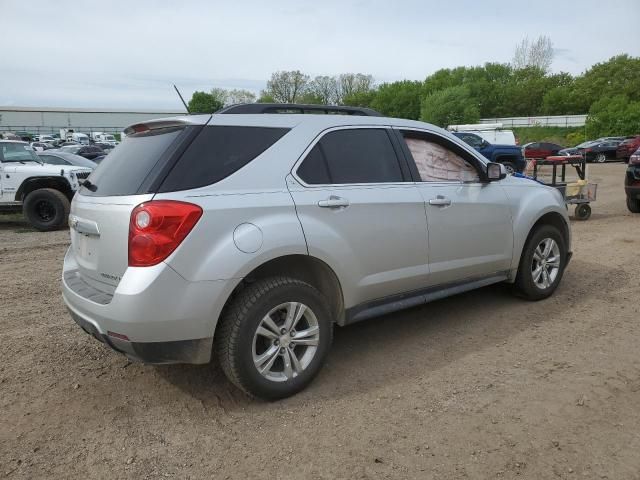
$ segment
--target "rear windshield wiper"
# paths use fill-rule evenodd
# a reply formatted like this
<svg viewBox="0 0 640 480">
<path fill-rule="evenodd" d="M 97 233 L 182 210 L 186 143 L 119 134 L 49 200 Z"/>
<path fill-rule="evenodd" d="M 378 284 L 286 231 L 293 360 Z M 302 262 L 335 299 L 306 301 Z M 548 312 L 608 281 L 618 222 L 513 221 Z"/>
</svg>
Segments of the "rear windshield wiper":
<svg viewBox="0 0 640 480">
<path fill-rule="evenodd" d="M 94 192 L 97 190 L 97 186 L 87 179 L 80 183 L 80 185 L 84 187 L 93 192 Z"/>
</svg>

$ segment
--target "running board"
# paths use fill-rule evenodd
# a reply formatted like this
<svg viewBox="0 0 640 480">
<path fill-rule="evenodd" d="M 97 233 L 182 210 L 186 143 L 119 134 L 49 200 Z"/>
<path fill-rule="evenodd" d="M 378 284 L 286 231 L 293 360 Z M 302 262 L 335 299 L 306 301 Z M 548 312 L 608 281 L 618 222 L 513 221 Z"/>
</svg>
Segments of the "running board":
<svg viewBox="0 0 640 480">
<path fill-rule="evenodd" d="M 346 310 L 344 321 L 341 325 L 347 325 L 375 317 L 428 303 L 437 300 L 461 293 L 504 281 L 508 279 L 508 275 L 506 272 L 487 277 L 441 285 L 407 293 L 393 296 L 355 306 Z"/>
</svg>

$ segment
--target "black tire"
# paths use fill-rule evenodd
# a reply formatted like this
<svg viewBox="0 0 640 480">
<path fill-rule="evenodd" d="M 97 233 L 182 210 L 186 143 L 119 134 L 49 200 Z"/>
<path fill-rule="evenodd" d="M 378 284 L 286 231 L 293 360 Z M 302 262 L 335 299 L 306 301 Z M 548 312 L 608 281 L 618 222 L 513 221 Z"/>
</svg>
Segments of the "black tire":
<svg viewBox="0 0 640 480">
<path fill-rule="evenodd" d="M 626 198 L 626 202 L 628 210 L 633 213 L 640 213 L 640 199 L 634 198 L 627 196 Z"/>
<path fill-rule="evenodd" d="M 591 206 L 587 203 L 583 203 L 576 205 L 574 212 L 575 217 L 577 220 L 581 220 L 584 221 L 589 219 L 591 215 L 592 211 Z"/>
<path fill-rule="evenodd" d="M 605 153 L 600 153 L 596 155 L 595 160 L 598 163 L 604 163 L 607 161 L 607 157 Z"/>
<path fill-rule="evenodd" d="M 552 295 L 562 278 L 567 260 L 567 249 L 565 241 L 561 233 L 556 227 L 549 225 L 542 225 L 532 232 L 527 240 L 522 253 L 515 284 L 516 291 L 521 296 L 529 300 L 535 301 L 544 299 Z M 535 250 L 542 241 L 548 238 L 554 239 L 559 248 L 560 260 L 559 269 L 555 278 L 548 288 L 542 288 L 535 283 L 532 276 L 532 270 Z"/>
<path fill-rule="evenodd" d="M 248 395 L 267 400 L 275 400 L 293 395 L 304 389 L 318 373 L 323 364 L 332 342 L 333 324 L 327 301 L 317 289 L 306 283 L 296 279 L 285 277 L 272 277 L 259 280 L 243 288 L 225 309 L 216 330 L 214 345 L 222 368 L 229 380 Z M 313 312 L 318 323 L 319 331 L 318 345 L 315 354 L 307 367 L 294 377 L 284 381 L 274 381 L 263 376 L 254 365 L 253 356 L 254 335 L 264 316 L 275 307 L 286 302 L 301 302 L 308 306 Z"/>
<path fill-rule="evenodd" d="M 32 191 L 28 194 L 24 202 L 23 209 L 25 217 L 31 224 L 35 228 L 40 231 L 49 231 L 67 227 L 70 208 L 70 203 L 67 197 L 63 193 L 58 190 L 47 188 L 43 188 Z"/>
</svg>

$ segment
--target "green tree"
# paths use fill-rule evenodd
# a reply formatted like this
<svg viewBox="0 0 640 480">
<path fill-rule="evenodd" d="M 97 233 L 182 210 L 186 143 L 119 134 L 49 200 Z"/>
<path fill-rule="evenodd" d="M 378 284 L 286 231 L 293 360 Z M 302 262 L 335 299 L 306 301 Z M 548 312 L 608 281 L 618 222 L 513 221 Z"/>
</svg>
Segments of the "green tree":
<svg viewBox="0 0 640 480">
<path fill-rule="evenodd" d="M 604 97 L 597 101 L 591 106 L 587 120 L 586 127 L 587 136 L 591 138 L 603 136 L 626 135 L 637 134 L 640 130 L 640 101 L 633 101 L 627 96 L 623 94 L 619 94 L 612 97 Z"/>
<path fill-rule="evenodd" d="M 274 102 L 285 103 L 296 103 L 304 94 L 307 90 L 309 80 L 309 76 L 304 74 L 298 70 L 293 71 L 278 71 L 273 73 L 264 92 L 276 101 Z"/>
<path fill-rule="evenodd" d="M 603 97 L 612 97 L 618 95 L 625 95 L 632 101 L 640 100 L 640 58 L 622 54 L 611 58 L 605 62 L 595 64 L 581 76 L 576 79 L 575 84 L 576 93 L 582 100 L 583 113 L 588 111 L 591 105 Z"/>
<path fill-rule="evenodd" d="M 376 95 L 376 90 L 367 90 L 365 91 L 357 91 L 350 94 L 342 98 L 340 103 L 341 105 L 361 107 L 367 107 L 371 108 L 371 105 Z"/>
<path fill-rule="evenodd" d="M 468 88 L 464 86 L 454 86 L 439 90 L 425 97 L 422 102 L 420 119 L 427 122 L 443 127 L 454 124 L 476 123 L 480 117 L 480 112 L 478 107 Z"/>
<path fill-rule="evenodd" d="M 370 104 L 371 108 L 377 110 L 385 116 L 412 119 L 417 120 L 420 115 L 420 102 L 423 90 L 423 83 L 418 81 L 405 80 L 396 82 L 383 84 L 379 86 Z"/>
<path fill-rule="evenodd" d="M 359 73 L 346 73 L 344 74 L 340 74 L 336 79 L 336 89 L 337 93 L 336 98 L 338 104 L 348 104 L 347 101 L 352 101 L 358 98 L 362 99 L 366 97 L 368 93 L 373 90 L 374 81 L 372 76 L 370 75 Z"/>
<path fill-rule="evenodd" d="M 267 92 L 263 90 L 260 95 L 256 102 L 259 103 L 275 103 L 275 99 Z"/>
<path fill-rule="evenodd" d="M 224 102 L 217 98 L 214 94 L 201 91 L 195 91 L 188 103 L 189 111 L 192 113 L 213 113 L 220 109 L 224 106 Z"/>
</svg>

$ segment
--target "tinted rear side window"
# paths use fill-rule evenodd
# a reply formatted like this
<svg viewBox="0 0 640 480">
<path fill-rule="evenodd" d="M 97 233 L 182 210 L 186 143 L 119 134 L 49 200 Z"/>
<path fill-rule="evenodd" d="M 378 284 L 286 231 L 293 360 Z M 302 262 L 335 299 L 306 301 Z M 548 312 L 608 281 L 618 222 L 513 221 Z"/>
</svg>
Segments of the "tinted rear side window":
<svg viewBox="0 0 640 480">
<path fill-rule="evenodd" d="M 399 162 L 387 132 L 383 129 L 349 129 L 330 132 L 323 137 L 305 159 L 296 173 L 308 184 L 321 184 L 325 183 L 340 184 L 367 183 L 384 183 L 403 182 L 403 177 Z M 325 162 L 324 170 L 321 160 Z M 330 182 L 326 181 L 328 175 Z"/>
<path fill-rule="evenodd" d="M 82 194 L 89 196 L 111 196 L 130 195 L 141 193 L 140 188 L 157 164 L 165 160 L 169 150 L 185 132 L 186 128 L 175 128 L 154 130 L 144 135 L 129 136 L 102 161 L 92 174 L 90 180 L 96 187 L 94 192 L 82 187 Z"/>
<path fill-rule="evenodd" d="M 327 164 L 319 142 L 317 143 L 307 156 L 300 166 L 297 171 L 298 176 L 308 184 L 328 184 L 332 183 L 329 174 Z"/>
<path fill-rule="evenodd" d="M 203 129 L 180 158 L 160 187 L 159 192 L 166 192 L 191 189 L 213 184 L 225 178 L 246 165 L 274 144 L 290 130 L 285 128 L 249 127 L 237 126 L 208 126 Z"/>
</svg>

